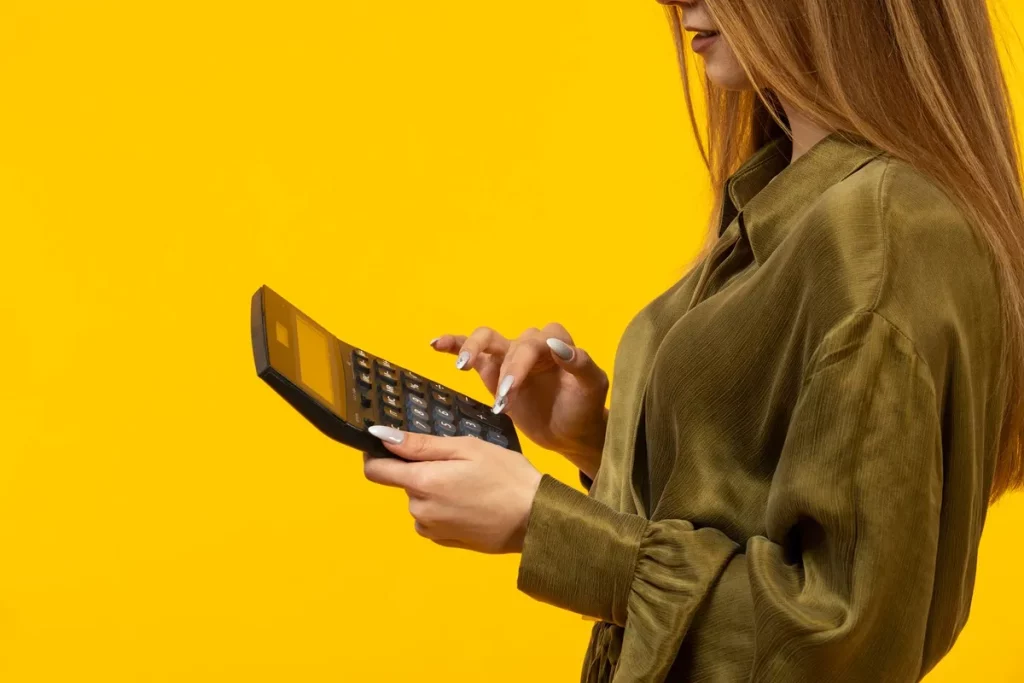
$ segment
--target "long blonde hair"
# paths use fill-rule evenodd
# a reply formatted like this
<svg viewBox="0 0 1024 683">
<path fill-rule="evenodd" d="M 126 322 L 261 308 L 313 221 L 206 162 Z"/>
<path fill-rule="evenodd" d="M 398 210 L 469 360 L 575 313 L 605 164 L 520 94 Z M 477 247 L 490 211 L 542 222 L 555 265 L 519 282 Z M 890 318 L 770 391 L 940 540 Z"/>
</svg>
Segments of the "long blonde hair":
<svg viewBox="0 0 1024 683">
<path fill-rule="evenodd" d="M 990 248 L 999 274 L 1004 322 L 1004 364 L 1008 379 L 1008 404 L 990 498 L 993 502 L 1010 489 L 1024 488 L 1024 208 L 1019 144 L 1008 86 L 1002 70 L 985 0 L 705 0 L 710 12 L 752 82 L 761 86 L 749 91 L 726 91 L 703 79 L 707 129 L 700 131 L 691 94 L 681 9 L 674 5 L 666 7 L 677 49 L 690 117 L 721 208 L 725 181 L 756 149 L 773 137 L 789 133 L 780 98 L 825 130 L 847 132 L 925 172 L 954 198 Z"/>
</svg>

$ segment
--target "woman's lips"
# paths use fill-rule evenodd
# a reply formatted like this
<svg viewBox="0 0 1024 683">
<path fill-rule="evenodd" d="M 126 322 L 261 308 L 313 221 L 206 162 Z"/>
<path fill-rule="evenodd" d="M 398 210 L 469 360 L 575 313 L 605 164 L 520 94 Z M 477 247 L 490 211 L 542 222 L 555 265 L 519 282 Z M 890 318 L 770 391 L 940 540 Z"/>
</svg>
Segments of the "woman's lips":
<svg viewBox="0 0 1024 683">
<path fill-rule="evenodd" d="M 699 53 L 705 52 L 711 48 L 719 38 L 719 33 L 716 31 L 700 31 L 693 37 L 692 46 L 694 52 Z"/>
</svg>

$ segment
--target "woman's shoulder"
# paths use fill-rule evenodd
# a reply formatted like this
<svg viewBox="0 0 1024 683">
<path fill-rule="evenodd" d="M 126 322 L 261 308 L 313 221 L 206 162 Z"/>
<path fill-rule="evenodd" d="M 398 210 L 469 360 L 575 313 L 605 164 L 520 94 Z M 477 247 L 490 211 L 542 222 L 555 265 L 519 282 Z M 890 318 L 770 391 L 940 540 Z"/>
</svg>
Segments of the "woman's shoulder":
<svg viewBox="0 0 1024 683">
<path fill-rule="evenodd" d="M 850 303 L 855 309 L 877 313 L 906 335 L 928 356 L 940 355 L 951 334 L 997 340 L 1001 329 L 999 286 L 990 250 L 955 198 L 928 175 L 904 161 L 883 153 L 829 189 L 809 212 L 810 222 L 825 230 L 820 238 L 840 244 L 844 259 L 859 263 L 857 271 L 870 284 L 858 283 L 863 296 Z M 819 276 L 833 265 L 818 263 Z"/>
<path fill-rule="evenodd" d="M 917 248 L 938 248 L 937 257 L 948 255 L 945 249 L 957 242 L 959 246 L 978 250 L 982 244 L 954 197 L 927 175 L 910 164 L 885 154 L 880 154 L 864 165 L 826 190 L 811 208 L 810 215 L 814 222 L 832 229 L 839 237 L 864 239 L 883 238 L 900 246 L 906 243 L 916 244 Z"/>
<path fill-rule="evenodd" d="M 884 296 L 886 287 L 918 287 L 930 284 L 938 286 L 984 287 L 995 285 L 993 263 L 984 239 L 967 217 L 955 198 L 930 177 L 909 163 L 881 154 L 823 192 L 799 221 L 797 242 L 801 244 L 811 240 L 829 245 L 821 253 L 834 253 L 837 258 L 859 262 L 859 276 L 877 278 L 878 297 Z M 826 258 L 818 262 L 821 268 L 830 268 L 836 265 Z"/>
</svg>

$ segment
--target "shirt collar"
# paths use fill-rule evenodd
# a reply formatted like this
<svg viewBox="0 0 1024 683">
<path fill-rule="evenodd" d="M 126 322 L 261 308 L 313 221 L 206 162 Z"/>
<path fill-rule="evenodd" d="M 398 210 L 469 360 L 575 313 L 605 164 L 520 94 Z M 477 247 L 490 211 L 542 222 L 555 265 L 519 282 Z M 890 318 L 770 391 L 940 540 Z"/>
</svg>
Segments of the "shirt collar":
<svg viewBox="0 0 1024 683">
<path fill-rule="evenodd" d="M 734 216 L 742 215 L 742 225 L 748 236 L 755 259 L 761 265 L 785 238 L 786 232 L 800 212 L 827 190 L 883 153 L 879 150 L 846 134 L 836 132 L 825 137 L 791 164 L 792 145 L 788 137 L 777 138 L 763 146 L 727 181 L 724 217 L 728 218 L 723 230 Z"/>
</svg>

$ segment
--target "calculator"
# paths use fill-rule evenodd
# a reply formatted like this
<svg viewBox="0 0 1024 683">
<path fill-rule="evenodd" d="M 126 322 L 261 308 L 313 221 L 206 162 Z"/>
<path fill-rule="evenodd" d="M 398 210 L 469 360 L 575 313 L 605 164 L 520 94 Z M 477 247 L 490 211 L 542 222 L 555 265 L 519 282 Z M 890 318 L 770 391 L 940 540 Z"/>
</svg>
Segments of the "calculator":
<svg viewBox="0 0 1024 683">
<path fill-rule="evenodd" d="M 372 455 L 394 457 L 367 429 L 375 425 L 384 425 L 412 432 L 449 437 L 458 436 L 474 437 L 520 453 L 521 446 L 511 419 L 506 415 L 494 415 L 487 405 L 339 339 L 267 286 L 263 286 L 251 298 L 251 336 L 257 375 L 296 410 L 323 433 L 339 442 Z"/>
</svg>

